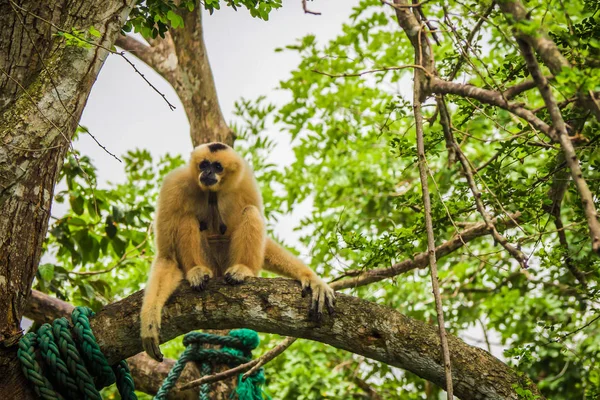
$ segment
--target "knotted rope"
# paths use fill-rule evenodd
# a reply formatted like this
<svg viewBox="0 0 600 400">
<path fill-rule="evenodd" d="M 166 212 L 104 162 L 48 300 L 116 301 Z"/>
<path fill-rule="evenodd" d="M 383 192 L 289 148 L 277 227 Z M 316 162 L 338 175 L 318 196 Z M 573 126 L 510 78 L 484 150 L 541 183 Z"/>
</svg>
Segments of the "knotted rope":
<svg viewBox="0 0 600 400">
<path fill-rule="evenodd" d="M 36 394 L 44 400 L 82 399 L 87 400 L 102 400 L 99 390 L 116 382 L 122 400 L 136 400 L 134 384 L 126 361 L 123 360 L 111 367 L 96 341 L 89 323 L 89 317 L 94 315 L 93 311 L 86 307 L 76 307 L 72 313 L 72 329 L 66 318 L 58 318 L 51 324 L 45 323 L 35 332 L 30 332 L 23 336 L 19 343 L 18 357 L 21 363 L 23 371 L 28 380 L 33 383 Z"/>
<path fill-rule="evenodd" d="M 154 399 L 159 400 L 165 400 L 169 392 L 176 384 L 187 362 L 193 361 L 201 364 L 201 373 L 208 376 L 211 372 L 211 363 L 225 364 L 232 367 L 248 362 L 252 359 L 251 351 L 259 345 L 259 337 L 255 331 L 248 329 L 231 330 L 227 336 L 196 332 L 189 333 L 184 336 L 183 343 L 186 347 L 166 378 Z M 263 400 L 263 393 L 261 387 L 265 380 L 264 372 L 262 368 L 245 380 L 242 379 L 243 373 L 239 374 L 236 393 L 239 400 Z M 209 400 L 211 383 L 201 384 L 199 398 L 201 400 Z M 207 349 L 200 347 L 204 344 L 223 345 L 222 349 Z"/>
</svg>

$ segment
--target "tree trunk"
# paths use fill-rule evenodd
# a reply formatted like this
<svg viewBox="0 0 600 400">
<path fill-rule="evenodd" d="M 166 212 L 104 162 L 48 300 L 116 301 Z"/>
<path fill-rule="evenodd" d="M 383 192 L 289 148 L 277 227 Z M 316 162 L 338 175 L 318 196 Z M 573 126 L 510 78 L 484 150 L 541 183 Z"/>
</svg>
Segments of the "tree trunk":
<svg viewBox="0 0 600 400">
<path fill-rule="evenodd" d="M 13 399 L 32 398 L 16 360 L 16 345 L 21 336 L 20 322 L 37 268 L 48 223 L 55 182 L 91 88 L 108 52 L 99 46 L 82 47 L 65 45 L 65 40 L 56 34 L 61 29 L 70 32 L 72 28 L 85 33 L 92 25 L 102 36 L 97 41 L 104 47 L 111 47 L 130 10 L 133 0 L 119 1 L 112 0 L 104 1 L 83 0 L 79 2 L 58 1 L 51 4 L 46 2 L 1 0 L 0 5 L 0 93 L 0 221 L 0 368 L 3 372 L 0 378 L 0 393 L 10 393 Z"/>
</svg>

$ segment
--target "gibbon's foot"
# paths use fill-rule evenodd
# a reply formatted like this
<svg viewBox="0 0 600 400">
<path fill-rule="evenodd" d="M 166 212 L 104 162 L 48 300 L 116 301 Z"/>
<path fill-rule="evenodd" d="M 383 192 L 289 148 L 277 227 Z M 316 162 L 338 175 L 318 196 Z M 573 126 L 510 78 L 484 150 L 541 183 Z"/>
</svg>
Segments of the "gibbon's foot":
<svg viewBox="0 0 600 400">
<path fill-rule="evenodd" d="M 212 278 L 213 274 L 211 270 L 204 266 L 200 265 L 194 267 L 186 273 L 186 277 L 192 288 L 198 290 L 203 290 L 208 282 L 210 278 Z"/>
<path fill-rule="evenodd" d="M 310 293 L 312 294 L 311 298 L 311 302 L 309 310 L 309 318 L 318 322 L 322 320 L 324 306 L 326 307 L 329 315 L 334 316 L 335 293 L 325 282 L 315 275 L 309 278 L 301 280 L 302 290 L 302 297 L 306 297 Z"/>
<path fill-rule="evenodd" d="M 236 264 L 228 269 L 225 273 L 225 279 L 226 283 L 233 285 L 239 284 L 244 282 L 247 277 L 251 277 L 255 275 L 246 265 L 240 264 Z"/>
<path fill-rule="evenodd" d="M 145 351 L 151 358 L 159 362 L 163 362 L 163 356 L 160 350 L 158 337 L 142 337 L 142 344 Z"/>
</svg>

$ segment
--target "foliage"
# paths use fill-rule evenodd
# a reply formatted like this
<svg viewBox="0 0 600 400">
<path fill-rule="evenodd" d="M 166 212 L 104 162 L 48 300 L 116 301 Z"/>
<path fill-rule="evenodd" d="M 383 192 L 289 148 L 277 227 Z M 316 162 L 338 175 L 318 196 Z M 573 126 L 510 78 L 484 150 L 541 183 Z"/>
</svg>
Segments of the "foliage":
<svg viewBox="0 0 600 400">
<path fill-rule="evenodd" d="M 298 66 L 280 86 L 291 100 L 276 107 L 263 98 L 237 102 L 237 146 L 258 172 L 270 229 L 278 218 L 309 200 L 313 211 L 297 223 L 313 267 L 326 276 L 337 279 L 353 271 L 385 267 L 426 250 L 423 208 L 416 164 L 415 133 L 410 101 L 411 69 L 390 70 L 351 76 L 368 70 L 412 64 L 415 56 L 405 33 L 400 30 L 392 9 L 375 0 L 362 0 L 336 38 L 323 44 L 312 34 L 276 51 L 295 52 L 302 58 Z M 524 270 L 490 237 L 480 238 L 439 260 L 447 329 L 466 340 L 474 335 L 502 358 L 536 383 L 548 399 L 598 398 L 600 391 L 599 259 L 590 250 L 590 239 L 579 195 L 565 171 L 559 148 L 506 111 L 460 96 L 447 96 L 454 136 L 476 171 L 476 181 L 488 212 L 496 217 L 520 211 L 519 226 L 504 233 L 509 242 L 519 247 L 529 258 L 529 268 Z M 153 250 L 147 235 L 159 183 L 165 172 L 183 161 L 173 156 L 155 162 L 144 150 L 127 152 L 125 182 L 95 189 L 95 169 L 85 156 L 66 160 L 61 177 L 67 188 L 56 195 L 56 202 L 69 202 L 70 210 L 52 223 L 46 245 L 48 262 L 39 269 L 36 286 L 78 304 L 96 307 L 137 290 L 144 282 Z M 600 193 L 599 123 L 576 103 L 578 93 L 600 92 L 599 54 L 600 16 L 597 1 L 569 2 L 548 0 L 528 5 L 530 19 L 516 28 L 528 32 L 548 31 L 572 65 L 550 81 L 569 127 L 591 193 Z M 267 391 L 277 399 L 361 398 L 365 382 L 383 398 L 423 399 L 440 392 L 414 375 L 315 343 L 301 341 L 267 366 Z M 529 78 L 506 18 L 496 7 L 483 20 L 480 31 L 468 42 L 468 35 L 490 5 L 472 1 L 448 1 L 442 6 L 425 1 L 422 12 L 440 28 L 432 44 L 440 77 L 448 78 L 467 51 L 469 55 L 454 80 L 500 92 Z M 434 102 L 425 103 L 427 123 L 425 134 L 427 158 L 430 169 L 434 228 L 438 245 L 451 238 L 467 224 L 482 221 L 459 163 L 450 158 Z M 427 270 L 415 271 L 352 291 L 355 295 L 390 306 L 411 317 L 433 323 L 436 317 Z M 174 4 L 158 1 L 157 11 L 143 10 L 132 27 L 153 29 L 143 35 L 160 35 L 159 23 L 174 26 L 168 15 Z M 277 145 L 269 131 L 291 140 L 295 159 L 282 171 L 269 160 Z M 549 124 L 550 120 L 539 92 L 530 89 L 516 98 Z M 261 19 L 281 2 L 227 1 L 226 5 L 246 8 Z M 561 243 L 552 209 L 558 205 L 568 247 Z M 559 206 L 552 198 L 550 188 L 566 184 L 566 195 Z M 174 356 L 180 348 L 174 343 L 167 345 L 166 355 Z M 533 396 L 525 384 L 517 388 L 524 399 Z M 81 274 L 117 265 L 111 271 L 97 275 Z M 573 274 L 574 267 L 585 276 L 585 287 Z M 204 2 L 208 10 L 219 9 L 219 2 Z M 261 352 L 270 346 L 272 337 L 267 335 Z"/>
<path fill-rule="evenodd" d="M 181 15 L 188 11 L 193 11 L 197 4 L 197 0 L 185 0 L 176 2 L 172 0 L 138 0 L 135 6 L 132 10 L 126 23 L 123 28 L 123 33 L 133 31 L 140 34 L 146 38 L 164 37 L 169 28 L 184 28 L 184 20 Z M 257 18 L 267 21 L 272 10 L 280 8 L 282 4 L 281 0 L 224 0 L 225 5 L 237 10 L 238 7 L 244 7 L 250 12 L 251 16 Z M 221 0 L 204 0 L 201 4 L 212 14 L 215 10 L 219 10 L 221 5 Z"/>
</svg>

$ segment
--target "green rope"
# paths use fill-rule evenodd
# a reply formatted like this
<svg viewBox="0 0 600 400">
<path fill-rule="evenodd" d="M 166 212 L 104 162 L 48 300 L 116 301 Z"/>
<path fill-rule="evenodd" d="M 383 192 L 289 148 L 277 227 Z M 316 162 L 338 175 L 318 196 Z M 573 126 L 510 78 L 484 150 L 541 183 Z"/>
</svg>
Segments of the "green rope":
<svg viewBox="0 0 600 400">
<path fill-rule="evenodd" d="M 193 361 L 201 364 L 201 375 L 209 375 L 211 371 L 211 364 L 219 363 L 233 367 L 250 361 L 252 357 L 251 351 L 259 345 L 259 337 L 255 331 L 247 329 L 231 330 L 227 336 L 223 336 L 197 332 L 192 332 L 185 335 L 183 341 L 186 348 L 174 365 L 154 399 L 159 400 L 165 400 L 169 392 L 176 384 L 187 362 Z M 239 375 L 236 392 L 238 400 L 263 400 L 263 393 L 261 387 L 265 380 L 264 372 L 262 368 L 245 380 L 242 379 L 243 373 Z M 208 382 L 200 386 L 199 400 L 209 400 L 211 386 Z M 200 347 L 204 344 L 221 345 L 222 349 L 207 349 Z"/>
<path fill-rule="evenodd" d="M 30 332 L 23 336 L 19 343 L 18 356 L 25 376 L 34 386 L 34 390 L 39 397 L 45 400 L 62 400 L 67 399 L 102 400 L 99 390 L 115 382 L 123 400 L 136 400 L 134 384 L 126 361 L 122 361 L 111 367 L 100 349 L 90 327 L 89 317 L 94 315 L 93 311 L 86 307 L 76 307 L 72 314 L 73 330 L 65 318 L 55 319 L 52 324 L 43 324 L 36 333 Z"/>
</svg>

